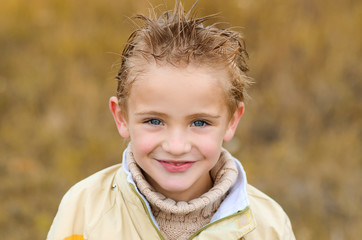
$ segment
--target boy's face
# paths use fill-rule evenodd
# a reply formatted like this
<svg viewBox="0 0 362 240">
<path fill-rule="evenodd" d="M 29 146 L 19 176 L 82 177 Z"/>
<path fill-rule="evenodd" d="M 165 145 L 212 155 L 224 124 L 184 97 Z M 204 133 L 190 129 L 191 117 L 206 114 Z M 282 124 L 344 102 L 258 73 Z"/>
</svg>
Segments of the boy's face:
<svg viewBox="0 0 362 240">
<path fill-rule="evenodd" d="M 222 142 L 230 140 L 233 136 L 239 120 L 245 107 L 242 103 L 230 119 L 226 102 L 225 93 L 222 82 L 222 78 L 226 77 L 226 73 L 213 71 L 208 68 L 190 66 L 186 68 L 177 68 L 170 66 L 161 67 L 152 65 L 145 74 L 141 76 L 133 83 L 127 105 L 127 119 L 123 118 L 115 96 L 110 99 L 110 107 L 121 135 L 126 138 L 130 137 L 131 145 L 135 160 L 143 171 L 147 180 L 157 191 L 177 201 L 188 201 L 201 195 L 209 190 L 213 186 L 209 173 L 220 157 Z"/>
</svg>

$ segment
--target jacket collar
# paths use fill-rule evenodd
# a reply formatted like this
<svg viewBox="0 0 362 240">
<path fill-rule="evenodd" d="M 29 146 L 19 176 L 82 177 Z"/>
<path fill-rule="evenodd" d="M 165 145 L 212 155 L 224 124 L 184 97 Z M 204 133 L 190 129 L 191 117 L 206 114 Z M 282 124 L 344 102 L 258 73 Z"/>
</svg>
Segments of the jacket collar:
<svg viewBox="0 0 362 240">
<path fill-rule="evenodd" d="M 239 173 L 237 179 L 235 183 L 232 187 L 228 195 L 224 200 L 217 211 L 211 219 L 211 223 L 218 220 L 229 216 L 242 211 L 246 209 L 249 205 L 249 201 L 247 195 L 246 187 L 247 183 L 246 174 L 240 162 L 236 159 L 228 152 L 224 148 L 223 150 L 227 157 L 232 158 L 235 162 L 237 166 L 238 172 Z M 127 154 L 129 147 L 123 152 L 122 170 L 126 173 L 127 177 L 126 179 L 128 183 L 132 185 L 135 189 L 138 195 L 142 198 L 146 205 L 150 215 L 151 215 L 153 221 L 157 224 L 152 214 L 150 205 L 149 204 L 145 197 L 141 194 L 136 185 L 128 168 L 127 159 Z"/>
<path fill-rule="evenodd" d="M 224 200 L 217 211 L 212 218 L 211 221 L 212 222 L 244 210 L 249 206 L 249 201 L 247 195 L 246 187 L 247 183 L 246 174 L 240 162 L 236 159 L 228 152 L 224 148 L 223 150 L 227 156 L 233 159 L 237 166 L 238 171 L 238 175 L 237 179 L 235 183 L 232 187 L 228 195 Z"/>
<path fill-rule="evenodd" d="M 205 226 L 195 233 L 190 239 L 196 239 L 201 240 L 206 239 L 210 239 L 211 236 L 218 239 L 238 239 L 255 229 L 256 223 L 251 210 L 249 206 L 249 202 L 246 187 L 247 183 L 245 171 L 239 161 L 233 157 L 227 151 L 223 149 L 227 155 L 235 161 L 239 173 L 236 182 L 230 191 L 228 195 L 224 200 L 217 211 L 212 218 L 210 223 Z M 161 234 L 157 223 L 153 215 L 149 204 L 145 197 L 141 194 L 136 185 L 128 168 L 127 159 L 127 148 L 123 153 L 123 157 L 122 166 L 119 170 L 115 180 L 124 187 L 121 188 L 127 191 L 127 199 L 133 203 L 138 205 L 140 200 L 142 199 L 143 205 L 146 212 L 152 223 L 157 230 L 159 234 Z M 220 227 L 224 230 L 219 232 Z M 125 178 L 125 181 L 119 178 Z M 213 226 L 220 226 L 218 227 L 211 227 Z"/>
</svg>

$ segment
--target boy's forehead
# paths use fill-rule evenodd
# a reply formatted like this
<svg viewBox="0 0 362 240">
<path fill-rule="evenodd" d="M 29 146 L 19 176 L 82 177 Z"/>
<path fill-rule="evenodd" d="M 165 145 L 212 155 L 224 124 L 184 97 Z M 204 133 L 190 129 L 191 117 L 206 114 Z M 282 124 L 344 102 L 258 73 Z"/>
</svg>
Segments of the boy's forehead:
<svg viewBox="0 0 362 240">
<path fill-rule="evenodd" d="M 228 80 L 229 76 L 225 69 L 216 69 L 206 66 L 195 65 L 181 66 L 168 65 L 162 66 L 153 64 L 145 67 L 143 71 L 137 76 L 133 82 L 131 89 L 137 87 L 141 87 L 147 84 L 148 88 L 144 90 L 152 90 L 166 93 L 171 90 L 180 90 L 183 88 L 189 88 L 190 90 L 193 88 L 205 88 L 209 90 L 211 95 L 221 91 L 226 94 L 229 85 Z M 183 94 L 183 98 L 188 97 Z"/>
<path fill-rule="evenodd" d="M 225 73 L 215 71 L 211 69 L 203 67 L 203 68 L 193 66 L 189 66 L 185 68 L 181 68 L 173 66 L 156 66 L 154 65 L 136 79 L 134 82 L 130 92 L 129 101 L 133 106 L 132 102 L 142 103 L 142 105 L 153 104 L 156 106 L 166 106 L 170 107 L 167 103 L 172 102 L 175 107 L 180 107 L 195 108 L 204 106 L 205 107 L 209 107 L 209 102 L 211 102 L 219 107 L 224 108 L 226 107 L 226 99 L 225 90 L 222 83 Z"/>
</svg>

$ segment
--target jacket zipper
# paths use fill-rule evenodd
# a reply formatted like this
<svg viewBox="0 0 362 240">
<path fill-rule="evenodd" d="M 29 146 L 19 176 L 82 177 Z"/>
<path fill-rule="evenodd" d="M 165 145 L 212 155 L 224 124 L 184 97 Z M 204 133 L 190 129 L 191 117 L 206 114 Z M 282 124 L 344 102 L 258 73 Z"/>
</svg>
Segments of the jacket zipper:
<svg viewBox="0 0 362 240">
<path fill-rule="evenodd" d="M 157 232 L 159 236 L 162 240 L 165 240 L 160 231 L 157 227 L 152 219 L 152 218 L 148 210 L 146 203 L 144 201 L 139 195 L 136 190 L 134 185 L 130 183 L 129 184 L 131 187 L 136 196 L 139 198 L 143 206 L 147 213 L 147 215 L 153 226 Z"/>
<path fill-rule="evenodd" d="M 196 237 L 199 233 L 213 225 L 220 222 L 231 218 L 238 215 L 244 214 L 249 208 L 249 206 L 246 207 L 246 208 L 235 213 L 226 217 L 219 219 L 211 223 L 206 225 L 193 234 L 189 239 L 190 240 Z"/>
</svg>

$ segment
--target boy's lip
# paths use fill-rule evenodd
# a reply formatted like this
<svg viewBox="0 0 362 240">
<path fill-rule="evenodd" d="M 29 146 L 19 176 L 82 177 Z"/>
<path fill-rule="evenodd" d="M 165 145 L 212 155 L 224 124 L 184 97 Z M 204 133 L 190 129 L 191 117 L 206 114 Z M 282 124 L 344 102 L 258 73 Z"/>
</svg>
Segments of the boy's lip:
<svg viewBox="0 0 362 240">
<path fill-rule="evenodd" d="M 174 173 L 179 172 L 183 172 L 189 169 L 195 162 L 196 161 L 192 161 L 174 160 L 157 160 L 162 166 L 164 169 L 170 172 Z"/>
</svg>

